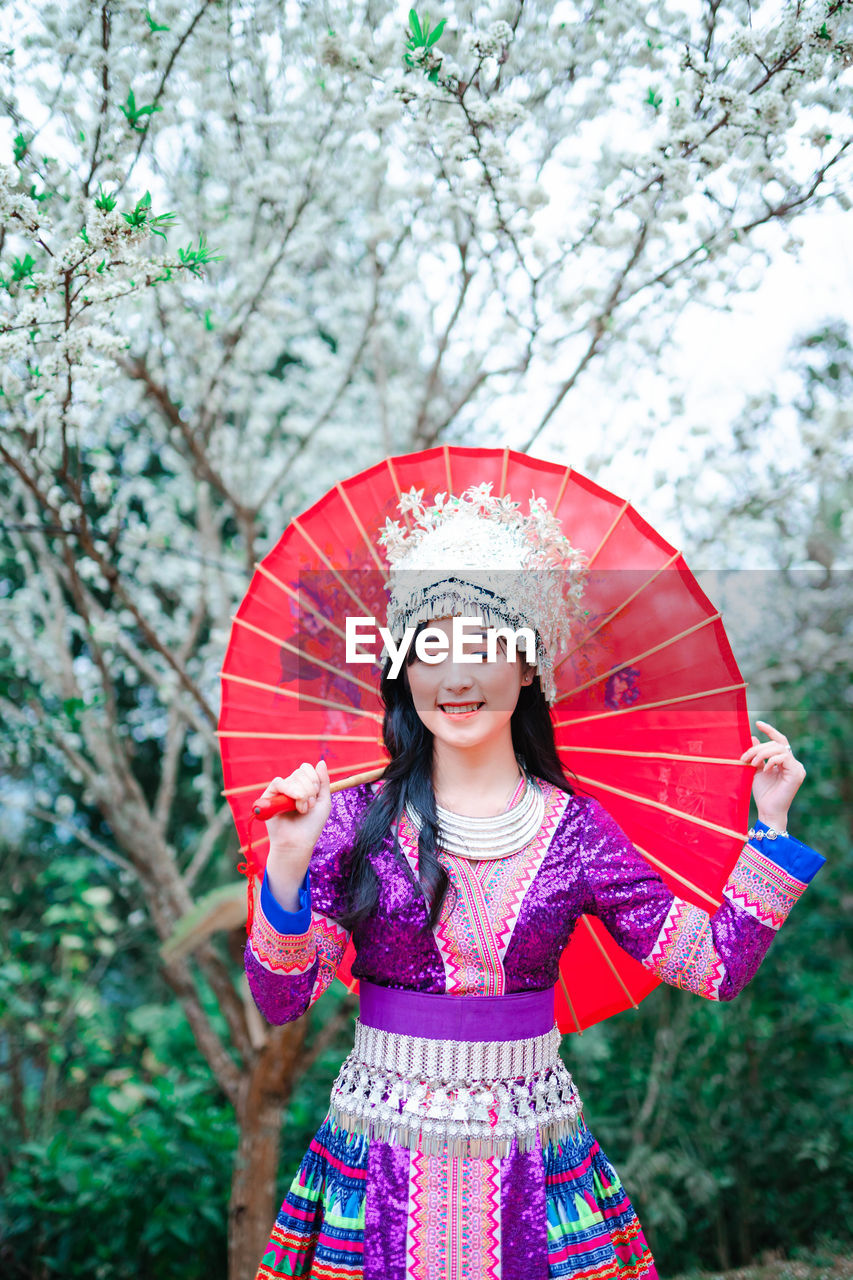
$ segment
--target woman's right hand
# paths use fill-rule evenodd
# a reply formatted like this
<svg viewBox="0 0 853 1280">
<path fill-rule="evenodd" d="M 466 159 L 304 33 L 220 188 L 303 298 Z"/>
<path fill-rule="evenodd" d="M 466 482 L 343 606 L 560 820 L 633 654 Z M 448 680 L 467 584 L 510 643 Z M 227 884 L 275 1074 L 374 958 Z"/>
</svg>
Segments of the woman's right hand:
<svg viewBox="0 0 853 1280">
<path fill-rule="evenodd" d="M 296 802 L 296 810 L 273 815 L 266 822 L 270 845 L 267 867 L 268 880 L 274 896 L 286 910 L 297 910 L 299 906 L 298 891 L 309 865 L 313 849 L 328 819 L 331 807 L 331 795 L 328 771 L 325 761 L 319 760 L 316 767 L 306 762 L 285 778 L 275 777 L 259 799 L 265 800 L 277 795 L 287 795 Z"/>
</svg>

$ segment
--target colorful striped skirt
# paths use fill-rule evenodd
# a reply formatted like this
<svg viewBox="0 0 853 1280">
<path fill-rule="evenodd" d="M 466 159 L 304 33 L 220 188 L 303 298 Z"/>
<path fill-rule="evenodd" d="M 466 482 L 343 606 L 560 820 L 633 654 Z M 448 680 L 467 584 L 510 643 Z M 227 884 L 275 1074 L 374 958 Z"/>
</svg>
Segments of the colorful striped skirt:
<svg viewBox="0 0 853 1280">
<path fill-rule="evenodd" d="M 317 1280 L 580 1280 L 658 1280 L 655 1266 L 638 1219 L 617 1175 L 582 1119 L 574 1136 L 521 1152 L 515 1143 L 507 1156 L 486 1158 L 432 1154 L 350 1133 L 328 1115 L 306 1154 L 283 1202 L 255 1280 L 310 1276 Z"/>
</svg>

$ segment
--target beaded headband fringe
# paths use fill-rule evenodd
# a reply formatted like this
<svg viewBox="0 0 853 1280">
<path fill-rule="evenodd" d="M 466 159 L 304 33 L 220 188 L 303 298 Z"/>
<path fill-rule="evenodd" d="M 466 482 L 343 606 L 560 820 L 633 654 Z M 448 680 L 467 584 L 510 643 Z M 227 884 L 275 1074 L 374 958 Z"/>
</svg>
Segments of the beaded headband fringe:
<svg viewBox="0 0 853 1280">
<path fill-rule="evenodd" d="M 544 499 L 530 495 L 527 516 L 510 496 L 494 497 L 491 481 L 467 488 L 460 496 L 434 493 L 432 506 L 423 504 L 424 491 L 413 488 L 401 496 L 398 505 L 401 515 L 410 514 L 413 526 L 406 530 L 399 520 L 387 519 L 378 539 L 390 564 L 387 627 L 398 641 L 408 625 L 432 618 L 457 615 L 472 610 L 482 616 L 486 627 L 532 628 L 536 639 L 535 664 L 545 698 L 552 704 L 557 694 L 553 668 L 561 649 L 566 646 L 577 622 L 585 616 L 581 602 L 586 581 L 585 555 L 571 544 Z"/>
</svg>

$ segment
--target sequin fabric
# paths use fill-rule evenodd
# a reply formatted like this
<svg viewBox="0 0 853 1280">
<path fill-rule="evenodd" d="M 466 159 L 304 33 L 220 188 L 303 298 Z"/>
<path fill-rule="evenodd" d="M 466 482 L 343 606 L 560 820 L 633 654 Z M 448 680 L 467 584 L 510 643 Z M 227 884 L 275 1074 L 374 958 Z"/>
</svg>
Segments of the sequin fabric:
<svg viewBox="0 0 853 1280">
<path fill-rule="evenodd" d="M 430 1155 L 347 1132 L 327 1116 L 286 1197 L 258 1276 L 346 1276 L 358 1280 L 586 1280 L 657 1280 L 651 1251 L 617 1173 L 582 1122 L 574 1138 L 522 1153 L 514 1142 L 508 1156 L 482 1159 Z M 712 915 L 676 896 L 596 799 L 565 795 L 542 781 L 555 821 L 540 835 L 534 862 L 507 893 L 499 893 L 477 957 L 478 929 L 466 930 L 466 966 L 487 976 L 474 989 L 513 992 L 547 989 L 557 981 L 560 956 L 583 914 L 596 915 L 623 949 L 667 981 L 712 999 L 730 1000 L 750 981 L 802 885 L 762 852 L 747 846 L 728 880 L 722 904 Z M 376 790 L 365 784 L 333 795 L 331 815 L 312 856 L 310 875 L 311 937 L 275 939 L 273 921 L 264 922 L 266 955 L 315 957 L 304 974 L 260 962 L 253 940 L 246 948 L 246 970 L 256 1003 L 269 1022 L 280 1023 L 300 1016 L 330 983 L 349 937 L 340 924 L 354 833 Z M 391 835 L 371 856 L 380 884 L 378 908 L 355 932 L 354 975 L 381 986 L 444 994 L 458 988 L 440 937 L 431 929 L 411 850 L 396 849 Z M 482 893 L 482 916 L 489 915 L 488 894 Z M 472 893 L 462 907 L 474 918 Z"/>
</svg>

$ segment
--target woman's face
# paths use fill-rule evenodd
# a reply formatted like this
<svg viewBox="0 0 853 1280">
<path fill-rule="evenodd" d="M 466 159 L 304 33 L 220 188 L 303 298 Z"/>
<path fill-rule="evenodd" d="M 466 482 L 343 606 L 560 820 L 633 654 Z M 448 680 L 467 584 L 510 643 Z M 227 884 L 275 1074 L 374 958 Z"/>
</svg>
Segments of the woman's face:
<svg viewBox="0 0 853 1280">
<path fill-rule="evenodd" d="M 472 628 L 466 632 L 465 654 L 478 659 L 473 662 L 454 661 L 452 650 L 452 619 L 448 617 L 430 621 L 429 626 L 448 636 L 448 651 L 438 662 L 428 663 L 415 656 L 407 667 L 408 681 L 417 714 L 438 741 L 462 748 L 477 746 L 495 736 L 511 719 L 522 686 L 532 682 L 536 671 L 526 665 L 521 654 L 510 661 L 502 638 L 498 639 L 496 657 L 492 662 L 488 660 L 486 643 L 487 629 L 477 632 Z"/>
</svg>

